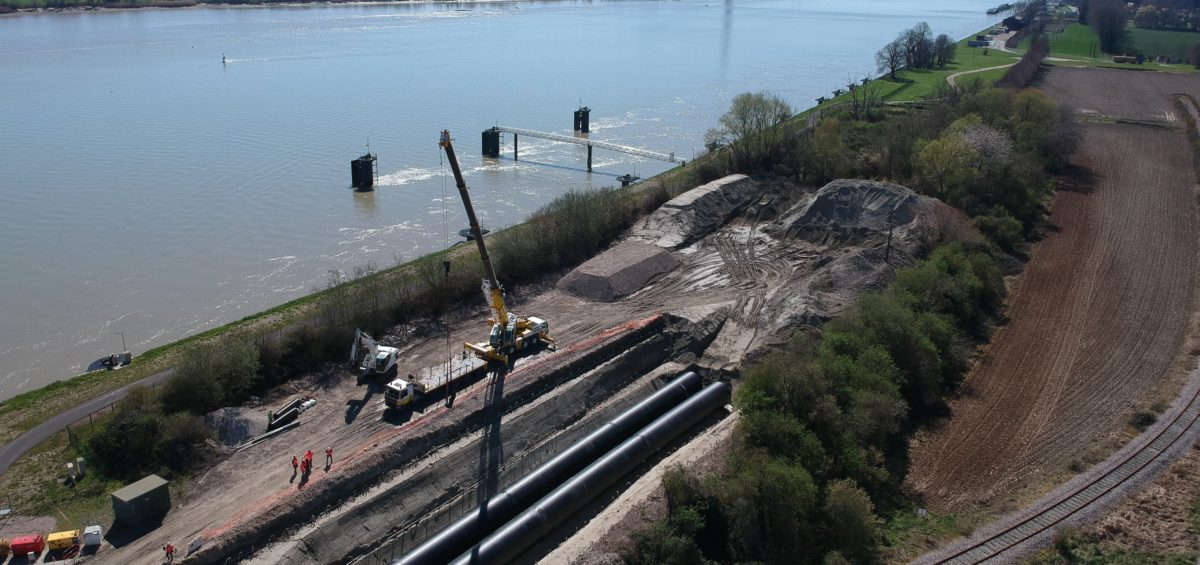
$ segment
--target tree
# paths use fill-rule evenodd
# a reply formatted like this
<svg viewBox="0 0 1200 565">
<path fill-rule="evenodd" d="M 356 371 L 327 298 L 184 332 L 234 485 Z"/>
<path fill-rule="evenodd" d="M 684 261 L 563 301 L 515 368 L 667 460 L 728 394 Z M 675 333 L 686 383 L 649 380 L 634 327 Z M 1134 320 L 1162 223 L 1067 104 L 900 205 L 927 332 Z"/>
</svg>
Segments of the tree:
<svg viewBox="0 0 1200 565">
<path fill-rule="evenodd" d="M 163 424 L 161 408 L 154 393 L 144 386 L 135 386 L 130 388 L 125 398 L 115 405 L 113 417 L 87 441 L 96 465 L 112 478 L 131 478 L 157 468 L 159 447 Z"/>
<path fill-rule="evenodd" d="M 735 158 L 735 167 L 742 169 L 752 169 L 770 160 L 784 133 L 779 126 L 794 114 L 792 107 L 779 96 L 761 91 L 757 93 L 741 93 L 733 99 L 730 110 L 718 119 L 718 126 L 706 134 L 706 145 L 711 151 L 724 146 L 730 148 Z"/>
<path fill-rule="evenodd" d="M 956 49 L 956 43 L 946 34 L 939 34 L 934 42 L 934 46 L 935 58 L 937 66 L 942 67 L 951 62 L 954 57 Z"/>
<path fill-rule="evenodd" d="M 1086 0 L 1089 6 L 1088 17 L 1091 26 L 1097 34 L 1101 50 L 1106 53 L 1116 53 L 1125 34 L 1126 11 L 1120 0 Z"/>
<path fill-rule="evenodd" d="M 931 68 L 933 64 L 934 44 L 930 27 L 926 22 L 921 22 L 912 28 L 901 33 L 899 38 L 903 42 L 905 53 L 905 66 L 911 69 L 922 69 Z"/>
<path fill-rule="evenodd" d="M 818 123 L 813 133 L 814 171 L 816 179 L 820 182 L 826 182 L 842 175 L 848 167 L 850 157 L 849 150 L 843 141 L 841 135 L 840 123 L 837 118 L 829 117 Z"/>
<path fill-rule="evenodd" d="M 829 485 L 823 510 L 826 521 L 829 545 L 854 562 L 867 562 L 872 554 L 876 539 L 876 520 L 872 503 L 868 495 L 851 480 L 836 480 Z"/>
<path fill-rule="evenodd" d="M 891 80 L 897 80 L 896 72 L 903 67 L 905 59 L 905 53 L 904 46 L 901 40 L 898 38 L 887 44 L 876 53 L 876 59 L 877 69 L 879 73 L 887 72 Z"/>
<path fill-rule="evenodd" d="M 1200 43 L 1196 43 L 1189 46 L 1188 51 L 1188 59 L 1196 68 L 1200 69 Z"/>
<path fill-rule="evenodd" d="M 918 149 L 914 165 L 921 182 L 932 195 L 954 206 L 960 206 L 968 182 L 974 178 L 976 172 L 974 166 L 978 159 L 978 153 L 973 149 L 958 135 L 948 135 L 926 143 Z"/>
</svg>

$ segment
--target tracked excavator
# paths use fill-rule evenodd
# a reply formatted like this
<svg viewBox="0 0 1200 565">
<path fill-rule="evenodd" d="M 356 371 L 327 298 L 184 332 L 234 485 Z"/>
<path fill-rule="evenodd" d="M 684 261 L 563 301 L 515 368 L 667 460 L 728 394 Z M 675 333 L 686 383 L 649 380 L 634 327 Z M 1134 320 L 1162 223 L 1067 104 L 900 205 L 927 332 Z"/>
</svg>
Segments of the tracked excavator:
<svg viewBox="0 0 1200 565">
<path fill-rule="evenodd" d="M 370 336 L 358 329 L 351 349 L 350 360 L 351 364 L 362 359 L 357 369 L 357 374 L 362 377 L 378 374 L 385 375 L 397 370 L 397 359 L 399 350 L 394 347 L 380 345 Z M 360 359 L 359 354 L 360 349 L 366 351 Z"/>
<path fill-rule="evenodd" d="M 444 149 L 469 220 L 470 231 L 477 246 L 482 260 L 486 277 L 482 282 L 482 291 L 493 312 L 493 318 L 489 319 L 490 331 L 488 341 L 476 343 L 465 342 L 463 347 L 478 357 L 490 363 L 510 365 L 510 356 L 539 342 L 553 346 L 555 340 L 550 336 L 547 320 L 532 316 L 524 317 L 508 311 L 505 303 L 503 287 L 498 280 L 484 241 L 483 235 L 470 199 L 469 194 L 455 155 L 449 131 L 445 129 L 441 134 L 439 145 Z"/>
</svg>

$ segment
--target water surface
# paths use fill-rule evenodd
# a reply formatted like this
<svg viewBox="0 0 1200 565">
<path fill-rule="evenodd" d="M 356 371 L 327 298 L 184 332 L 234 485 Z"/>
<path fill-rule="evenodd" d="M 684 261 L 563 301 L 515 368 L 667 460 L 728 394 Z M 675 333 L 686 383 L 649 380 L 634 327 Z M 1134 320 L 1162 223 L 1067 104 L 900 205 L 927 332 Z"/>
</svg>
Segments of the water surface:
<svg viewBox="0 0 1200 565">
<path fill-rule="evenodd" d="M 987 26 L 989 1 L 850 0 L 598 1 L 569 2 L 421 3 L 271 7 L 224 7 L 22 15 L 0 18 L 0 291 L 0 399 L 76 374 L 102 354 L 120 349 L 122 332 L 135 353 L 259 311 L 322 287 L 332 271 L 347 273 L 367 264 L 385 267 L 442 247 L 466 221 L 437 144 L 438 132 L 450 128 L 482 223 L 490 229 L 520 221 L 530 211 L 568 190 L 617 184 L 614 177 L 631 172 L 646 178 L 673 165 L 597 149 L 592 174 L 585 172 L 585 147 L 521 138 L 521 160 L 480 158 L 480 130 L 498 124 L 570 135 L 572 113 L 581 103 L 592 107 L 592 137 L 690 158 L 734 94 L 767 89 L 804 108 L 850 78 L 873 74 L 873 53 L 902 29 L 927 20 L 935 32 L 961 37 Z M 380 187 L 367 194 L 350 191 L 349 160 L 364 152 L 367 141 L 379 157 Z"/>
</svg>

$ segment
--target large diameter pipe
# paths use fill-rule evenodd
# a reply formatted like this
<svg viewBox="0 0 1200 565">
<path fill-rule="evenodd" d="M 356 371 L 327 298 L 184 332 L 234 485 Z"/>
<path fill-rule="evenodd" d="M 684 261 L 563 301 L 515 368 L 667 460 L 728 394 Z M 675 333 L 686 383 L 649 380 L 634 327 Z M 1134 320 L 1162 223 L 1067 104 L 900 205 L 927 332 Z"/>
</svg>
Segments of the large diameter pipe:
<svg viewBox="0 0 1200 565">
<path fill-rule="evenodd" d="M 400 559 L 397 563 L 408 565 L 445 563 L 505 523 L 550 491 L 635 432 L 700 389 L 701 379 L 696 373 L 688 371 L 680 375 L 655 393 L 596 430 L 519 481 L 498 493 L 483 506 L 459 520 Z"/>
<path fill-rule="evenodd" d="M 591 500 L 682 433 L 691 428 L 716 409 L 725 404 L 729 396 L 729 387 L 723 383 L 716 382 L 659 418 L 533 505 L 515 519 L 494 532 L 454 561 L 455 565 L 481 564 L 494 565 L 510 562 L 519 556 L 531 545 L 542 538 L 555 527 L 560 525 Z"/>
</svg>

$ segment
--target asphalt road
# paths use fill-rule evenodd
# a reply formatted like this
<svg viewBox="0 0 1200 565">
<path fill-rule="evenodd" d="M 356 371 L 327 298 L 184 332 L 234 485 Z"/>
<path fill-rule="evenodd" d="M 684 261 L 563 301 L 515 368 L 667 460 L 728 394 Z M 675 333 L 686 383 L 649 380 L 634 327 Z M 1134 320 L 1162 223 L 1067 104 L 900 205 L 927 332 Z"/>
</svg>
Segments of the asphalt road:
<svg viewBox="0 0 1200 565">
<path fill-rule="evenodd" d="M 174 369 L 168 369 L 112 391 L 56 415 L 29 430 L 8 443 L 0 447 L 0 474 L 2 474 L 21 456 L 37 445 L 74 422 L 106 408 L 126 396 L 129 388 L 138 385 L 151 386 L 162 382 L 171 375 Z"/>
</svg>

